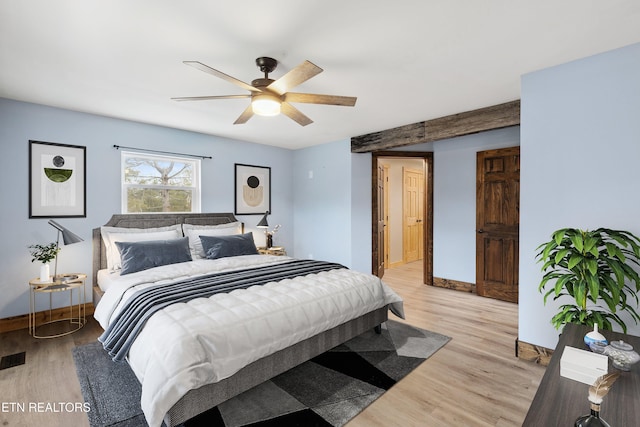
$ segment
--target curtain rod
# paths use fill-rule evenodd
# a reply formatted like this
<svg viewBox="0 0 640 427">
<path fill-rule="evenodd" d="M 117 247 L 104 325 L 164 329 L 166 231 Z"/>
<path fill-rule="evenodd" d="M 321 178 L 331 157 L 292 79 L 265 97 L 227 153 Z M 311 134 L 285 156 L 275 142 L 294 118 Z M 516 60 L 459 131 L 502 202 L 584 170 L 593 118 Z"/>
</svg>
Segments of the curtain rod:
<svg viewBox="0 0 640 427">
<path fill-rule="evenodd" d="M 164 154 L 176 155 L 196 158 L 207 159 L 212 159 L 212 157 L 210 156 L 197 155 L 181 153 L 154 150 L 143 148 L 128 147 L 124 146 L 114 145 L 112 146 L 116 149 L 126 149 L 139 151 L 151 153 Z"/>
</svg>

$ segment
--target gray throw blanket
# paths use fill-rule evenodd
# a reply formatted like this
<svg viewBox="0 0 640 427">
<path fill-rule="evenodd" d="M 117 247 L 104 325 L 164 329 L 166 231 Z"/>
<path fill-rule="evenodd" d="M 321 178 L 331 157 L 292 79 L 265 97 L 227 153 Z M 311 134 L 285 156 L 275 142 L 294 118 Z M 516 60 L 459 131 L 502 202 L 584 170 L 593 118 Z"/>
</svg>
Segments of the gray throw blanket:
<svg viewBox="0 0 640 427">
<path fill-rule="evenodd" d="M 196 298 L 206 298 L 218 293 L 225 293 L 237 289 L 241 289 L 305 275 L 346 268 L 340 264 L 310 260 L 294 260 L 286 263 L 240 270 L 217 273 L 168 284 L 153 286 L 139 291 L 132 295 L 120 312 L 98 339 L 102 344 L 114 361 L 123 361 L 128 353 L 131 346 L 146 322 L 154 313 L 172 304 L 180 302 L 186 302 Z"/>
</svg>

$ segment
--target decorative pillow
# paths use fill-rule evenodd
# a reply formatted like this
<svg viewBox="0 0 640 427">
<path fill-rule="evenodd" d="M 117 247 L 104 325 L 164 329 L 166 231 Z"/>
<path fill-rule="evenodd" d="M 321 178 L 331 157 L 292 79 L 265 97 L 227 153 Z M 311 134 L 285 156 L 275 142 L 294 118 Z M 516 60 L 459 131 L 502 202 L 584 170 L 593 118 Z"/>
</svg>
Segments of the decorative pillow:
<svg viewBox="0 0 640 427">
<path fill-rule="evenodd" d="M 252 232 L 248 232 L 248 233 L 236 235 L 218 236 L 199 236 L 207 259 L 213 259 L 236 256 L 258 254 L 258 251 L 255 245 Z"/>
<path fill-rule="evenodd" d="M 242 222 L 233 222 L 231 223 L 216 225 L 201 225 L 183 224 L 182 228 L 185 236 L 189 238 L 189 242 L 192 258 L 207 258 L 200 239 L 200 235 L 209 236 L 231 235 L 242 234 Z"/>
<path fill-rule="evenodd" d="M 160 266 L 190 261 L 192 260 L 189 249 L 187 237 L 177 239 L 134 242 L 114 242 L 121 254 L 122 268 L 119 275 L 124 275 Z"/>
<path fill-rule="evenodd" d="M 182 237 L 181 227 L 179 223 L 172 226 L 145 229 L 135 228 L 110 227 L 106 226 L 101 227 L 101 235 L 106 248 L 107 270 L 112 271 L 117 270 L 121 268 L 120 254 L 115 244 L 116 241 L 125 242 L 132 242 L 175 239 Z"/>
</svg>

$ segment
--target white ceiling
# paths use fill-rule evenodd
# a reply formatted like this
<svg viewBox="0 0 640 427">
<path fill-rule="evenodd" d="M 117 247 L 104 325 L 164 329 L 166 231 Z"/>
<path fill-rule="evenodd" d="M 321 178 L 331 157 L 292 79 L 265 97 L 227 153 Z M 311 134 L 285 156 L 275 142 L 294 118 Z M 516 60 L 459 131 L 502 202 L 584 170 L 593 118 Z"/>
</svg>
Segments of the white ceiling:
<svg viewBox="0 0 640 427">
<path fill-rule="evenodd" d="M 307 1 L 294 0 L 230 1 L 196 0 L 0 0 L 0 97 L 36 103 L 293 149 L 342 139 L 518 99 L 523 74 L 640 41 L 640 0 L 403 0 L 329 0 Z M 232 125 L 250 100 L 240 99 L 176 103 L 171 97 L 249 93 L 234 85 L 183 64 L 184 60 L 197 60 L 248 83 L 262 75 L 253 61 L 259 56 L 271 56 L 281 63 L 270 77 L 277 78 L 307 59 L 323 68 L 324 72 L 297 87 L 294 91 L 359 97 L 355 107 L 301 104 L 295 105 L 315 122 L 303 128 L 286 116 L 253 118 L 243 125 Z"/>
</svg>

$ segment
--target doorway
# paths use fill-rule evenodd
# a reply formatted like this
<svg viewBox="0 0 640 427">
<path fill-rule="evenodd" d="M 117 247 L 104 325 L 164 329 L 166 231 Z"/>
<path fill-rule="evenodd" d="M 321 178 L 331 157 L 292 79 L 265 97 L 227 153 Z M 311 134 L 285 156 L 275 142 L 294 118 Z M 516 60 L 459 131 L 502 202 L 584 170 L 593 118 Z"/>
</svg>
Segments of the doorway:
<svg viewBox="0 0 640 427">
<path fill-rule="evenodd" d="M 372 273 L 382 278 L 385 270 L 397 262 L 397 257 L 387 255 L 394 252 L 391 247 L 399 238 L 402 248 L 402 263 L 409 259 L 422 260 L 423 272 L 423 283 L 433 285 L 433 154 L 429 152 L 410 152 L 383 151 L 372 153 Z M 389 192 L 389 168 L 384 166 L 391 161 L 399 161 L 405 158 L 410 166 L 401 169 L 401 185 L 399 190 Z M 393 225 L 397 226 L 398 220 L 390 224 L 393 209 L 400 209 L 400 231 L 393 232 Z"/>
</svg>

